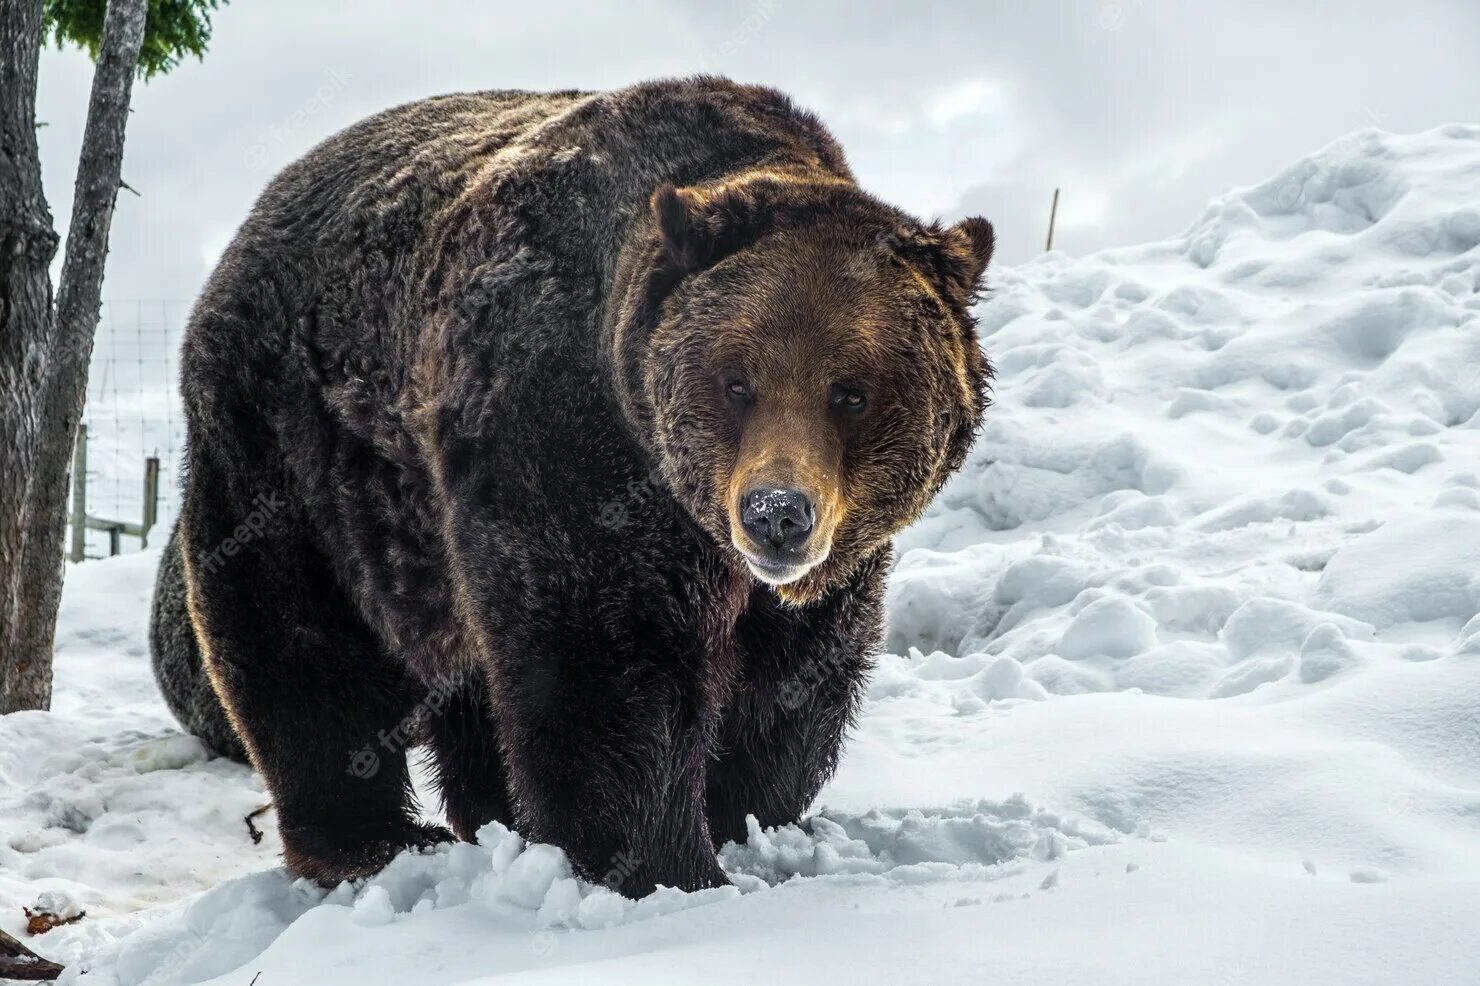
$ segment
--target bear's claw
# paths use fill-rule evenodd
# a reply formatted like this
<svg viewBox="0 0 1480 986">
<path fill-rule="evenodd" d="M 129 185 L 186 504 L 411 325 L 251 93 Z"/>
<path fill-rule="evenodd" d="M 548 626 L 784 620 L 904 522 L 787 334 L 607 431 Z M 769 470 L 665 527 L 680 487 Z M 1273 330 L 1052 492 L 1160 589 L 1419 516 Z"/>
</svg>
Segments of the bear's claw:
<svg viewBox="0 0 1480 986">
<path fill-rule="evenodd" d="M 367 877 L 379 871 L 405 849 L 423 850 L 456 840 L 454 834 L 444 826 L 407 822 L 403 828 L 393 834 L 373 835 L 351 844 L 345 831 L 329 833 L 323 828 L 305 826 L 293 827 L 283 826 L 284 860 L 292 872 L 330 889 L 342 882 Z"/>
</svg>

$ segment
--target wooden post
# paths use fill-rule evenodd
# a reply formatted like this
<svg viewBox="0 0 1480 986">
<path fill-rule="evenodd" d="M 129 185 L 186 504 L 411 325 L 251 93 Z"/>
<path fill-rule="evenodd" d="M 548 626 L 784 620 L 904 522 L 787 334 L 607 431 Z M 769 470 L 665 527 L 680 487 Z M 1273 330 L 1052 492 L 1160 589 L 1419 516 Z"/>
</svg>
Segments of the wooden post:
<svg viewBox="0 0 1480 986">
<path fill-rule="evenodd" d="M 86 424 L 79 424 L 74 449 L 72 468 L 71 543 L 69 558 L 74 562 L 85 560 L 86 532 L 87 437 L 88 431 Z"/>
<path fill-rule="evenodd" d="M 124 530 L 119 526 L 113 526 L 108 528 L 109 542 L 109 553 L 110 557 L 118 556 L 121 552 L 121 536 Z"/>
<path fill-rule="evenodd" d="M 1056 187 L 1053 194 L 1045 251 L 1052 251 L 1057 208 L 1059 201 L 1060 189 Z"/>
<path fill-rule="evenodd" d="M 141 547 L 147 547 L 148 534 L 157 519 L 159 461 L 158 457 L 147 457 L 144 476 L 143 511 L 141 526 Z"/>
</svg>

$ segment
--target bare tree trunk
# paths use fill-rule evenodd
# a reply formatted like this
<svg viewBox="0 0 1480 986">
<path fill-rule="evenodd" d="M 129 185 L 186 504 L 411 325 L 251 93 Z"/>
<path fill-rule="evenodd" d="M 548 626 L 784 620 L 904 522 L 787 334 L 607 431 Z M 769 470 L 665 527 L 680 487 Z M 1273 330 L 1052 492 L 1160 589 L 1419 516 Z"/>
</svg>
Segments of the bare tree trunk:
<svg viewBox="0 0 1480 986">
<path fill-rule="evenodd" d="M 98 318 L 109 231 L 118 188 L 131 91 L 144 32 L 148 0 L 109 0 L 77 172 L 73 208 L 55 313 L 5 313 L 5 358 L 12 333 L 44 339 L 44 347 L 28 342 L 26 355 L 44 352 L 39 374 L 28 363 L 29 375 L 17 375 L 17 388 L 0 413 L 10 415 L 13 401 L 15 421 L 0 418 L 0 436 L 24 434 L 20 478 L 0 481 L 26 484 L 18 509 L 0 508 L 0 586 L 9 589 L 10 602 L 0 602 L 0 712 L 50 706 L 51 660 L 62 578 L 62 553 L 70 459 L 85 396 L 87 373 Z M 17 98 L 26 104 L 15 112 L 31 127 L 29 147 L 33 163 L 36 159 L 34 132 L 35 65 L 39 40 L 39 22 L 28 57 L 28 88 Z M 39 2 L 0 0 L 8 55 L 22 53 L 10 47 L 11 21 L 27 27 L 39 17 Z M 40 281 L 50 302 L 46 263 L 40 265 Z M 45 208 L 36 164 L 34 198 Z"/>
<path fill-rule="evenodd" d="M 50 668 L 28 661 L 16 645 L 23 591 L 21 580 L 33 480 L 32 464 L 41 429 L 40 404 L 47 350 L 52 328 L 52 297 L 49 266 L 58 242 L 44 195 L 35 131 L 36 75 L 41 38 L 41 1 L 0 0 L 0 713 L 19 708 L 44 707 L 50 698 Z"/>
</svg>

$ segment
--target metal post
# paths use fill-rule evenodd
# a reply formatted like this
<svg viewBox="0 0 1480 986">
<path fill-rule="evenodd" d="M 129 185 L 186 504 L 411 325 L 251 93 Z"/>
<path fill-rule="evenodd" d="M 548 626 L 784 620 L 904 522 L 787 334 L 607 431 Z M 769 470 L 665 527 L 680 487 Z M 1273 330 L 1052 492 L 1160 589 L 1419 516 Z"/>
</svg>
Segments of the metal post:
<svg viewBox="0 0 1480 986">
<path fill-rule="evenodd" d="M 1060 192 L 1059 188 L 1055 188 L 1052 200 L 1051 211 L 1045 250 L 1052 252 L 1056 215 Z"/>
<path fill-rule="evenodd" d="M 158 457 L 148 457 L 146 461 L 143 496 L 143 512 L 140 538 L 142 547 L 147 547 L 148 534 L 157 519 L 159 464 Z"/>
<path fill-rule="evenodd" d="M 110 557 L 118 556 L 121 552 L 121 536 L 123 532 L 121 526 L 113 526 L 108 528 L 109 540 L 109 553 Z"/>
<path fill-rule="evenodd" d="M 72 469 L 71 543 L 69 556 L 71 561 L 80 562 L 85 559 L 86 535 L 87 435 L 87 426 L 79 423 L 74 450 Z"/>
</svg>

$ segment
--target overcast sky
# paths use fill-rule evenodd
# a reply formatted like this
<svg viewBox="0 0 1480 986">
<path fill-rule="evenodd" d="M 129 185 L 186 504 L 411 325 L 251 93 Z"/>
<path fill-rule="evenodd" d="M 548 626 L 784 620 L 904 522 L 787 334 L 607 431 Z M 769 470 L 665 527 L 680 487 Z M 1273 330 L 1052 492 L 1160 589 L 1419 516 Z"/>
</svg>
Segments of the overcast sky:
<svg viewBox="0 0 1480 986">
<path fill-rule="evenodd" d="M 818 113 L 839 137 L 864 187 L 918 214 L 952 219 L 977 212 L 995 222 L 1003 262 L 1021 262 L 1041 252 L 1052 188 L 1063 187 L 1057 246 L 1075 254 L 1175 234 L 1195 219 L 1206 199 L 1232 185 L 1251 184 L 1341 134 L 1370 125 L 1405 133 L 1480 115 L 1480 4 L 1472 0 L 1300 3 L 1167 0 L 988 0 L 934 4 L 758 0 L 750 4 L 668 0 L 617 3 L 267 0 L 237 0 L 217 14 L 209 54 L 135 90 L 123 176 L 142 196 L 120 195 L 104 294 L 111 299 L 191 299 L 263 185 L 275 171 L 333 132 L 382 108 L 433 94 L 485 88 L 614 88 L 647 78 L 707 71 L 779 87 Z M 79 53 L 48 51 L 42 61 L 39 116 L 47 189 L 59 229 L 64 229 L 92 66 Z"/>
</svg>

